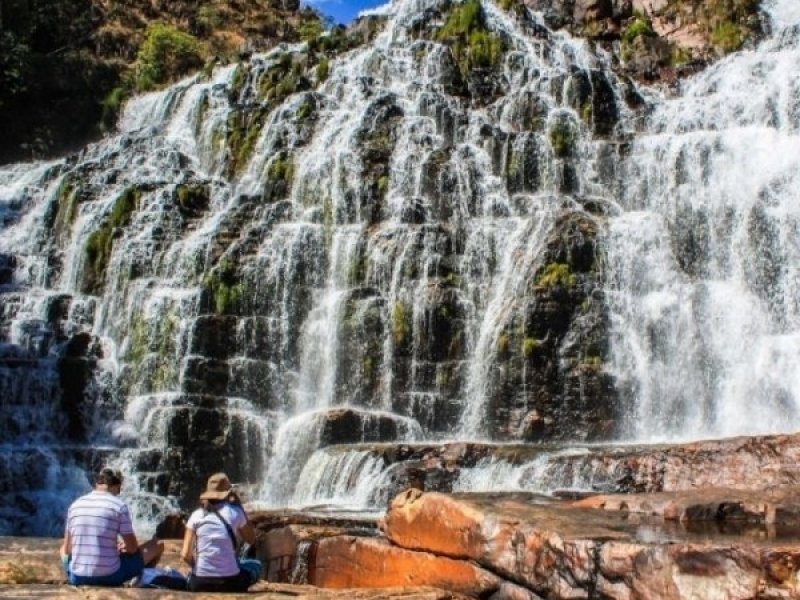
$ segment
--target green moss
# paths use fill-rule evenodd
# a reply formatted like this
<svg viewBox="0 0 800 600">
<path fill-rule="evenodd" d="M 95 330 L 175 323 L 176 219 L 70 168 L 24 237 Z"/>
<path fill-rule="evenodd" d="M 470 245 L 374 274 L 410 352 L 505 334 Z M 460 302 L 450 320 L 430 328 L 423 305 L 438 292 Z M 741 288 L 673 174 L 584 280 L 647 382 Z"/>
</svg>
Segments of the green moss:
<svg viewBox="0 0 800 600">
<path fill-rule="evenodd" d="M 446 277 L 445 280 L 446 285 L 453 287 L 460 287 L 463 281 L 461 276 L 454 272 L 449 272 Z"/>
<path fill-rule="evenodd" d="M 395 344 L 402 345 L 410 339 L 411 329 L 411 307 L 404 302 L 398 301 L 394 306 L 392 312 L 392 333 Z"/>
<path fill-rule="evenodd" d="M 463 3 L 453 8 L 446 22 L 438 31 L 435 36 L 437 40 L 449 45 L 462 73 L 467 76 L 471 70 L 476 68 L 485 69 L 495 68 L 499 63 L 505 49 L 505 45 L 501 37 L 494 33 L 487 30 L 480 0 L 465 0 Z"/>
<path fill-rule="evenodd" d="M 316 69 L 316 74 L 317 82 L 320 83 L 324 82 L 328 77 L 330 69 L 329 61 L 327 57 L 322 57 L 319 62 Z"/>
<path fill-rule="evenodd" d="M 115 230 L 127 225 L 141 195 L 137 188 L 127 188 L 115 201 L 110 214 L 99 229 L 95 231 L 88 237 L 85 248 L 86 261 L 83 276 L 83 292 L 93 294 L 98 294 L 102 292 L 108 263 L 113 249 Z"/>
<path fill-rule="evenodd" d="M 523 339 L 521 351 L 522 350 L 523 356 L 528 357 L 532 356 L 535 351 L 539 345 L 539 341 L 536 339 L 531 337 L 527 337 Z"/>
<path fill-rule="evenodd" d="M 646 36 L 651 37 L 656 35 L 649 20 L 641 16 L 637 16 L 626 26 L 621 35 L 623 42 L 630 44 L 637 38 L 641 36 Z"/>
<path fill-rule="evenodd" d="M 672 45 L 670 53 L 669 64 L 674 67 L 680 66 L 686 64 L 692 60 L 692 54 L 690 50 L 676 45 Z"/>
<path fill-rule="evenodd" d="M 243 64 L 239 64 L 235 69 L 231 80 L 230 89 L 230 96 L 234 99 L 238 99 L 247 81 L 247 69 Z"/>
<path fill-rule="evenodd" d="M 198 184 L 181 184 L 176 187 L 176 201 L 182 212 L 193 212 L 207 209 L 209 202 L 209 190 L 207 186 Z"/>
<path fill-rule="evenodd" d="M 496 350 L 498 354 L 503 355 L 507 354 L 509 349 L 510 341 L 509 334 L 504 333 L 499 335 L 496 343 Z"/>
<path fill-rule="evenodd" d="M 377 186 L 378 190 L 381 195 L 385 195 L 388 190 L 390 182 L 390 178 L 386 175 L 383 175 L 378 178 L 377 182 Z"/>
<path fill-rule="evenodd" d="M 267 175 L 268 179 L 274 182 L 282 182 L 289 184 L 293 180 L 294 168 L 292 156 L 285 152 L 281 152 L 270 162 L 267 168 Z"/>
<path fill-rule="evenodd" d="M 711 33 L 711 41 L 715 48 L 723 53 L 730 53 L 740 48 L 745 40 L 745 32 L 739 25 L 731 21 L 724 21 L 715 27 Z"/>
<path fill-rule="evenodd" d="M 582 106 L 580 112 L 582 121 L 585 123 L 591 123 L 593 112 L 593 106 L 591 102 L 587 100 Z"/>
<path fill-rule="evenodd" d="M 311 15 L 301 22 L 297 29 L 298 36 L 303 41 L 308 42 L 318 38 L 324 33 L 324 24 L 321 19 L 316 15 Z"/>
<path fill-rule="evenodd" d="M 521 168 L 519 155 L 512 149 L 510 152 L 510 156 L 507 162 L 506 167 L 506 174 L 509 179 L 515 179 L 520 173 L 520 168 Z"/>
<path fill-rule="evenodd" d="M 347 278 L 349 283 L 356 284 L 363 282 L 366 276 L 367 266 L 367 260 L 366 255 L 362 252 L 356 252 L 353 257 L 348 266 Z"/>
<path fill-rule="evenodd" d="M 78 213 L 79 195 L 79 190 L 72 182 L 65 178 L 60 185 L 56 195 L 57 201 L 57 211 L 53 225 L 56 232 L 59 233 L 65 232 L 73 224 Z"/>
<path fill-rule="evenodd" d="M 374 369 L 374 359 L 369 356 L 365 356 L 362 361 L 362 372 L 366 377 L 370 377 L 373 373 Z"/>
<path fill-rule="evenodd" d="M 296 117 L 298 121 L 303 122 L 307 120 L 314 112 L 314 106 L 312 102 L 306 101 L 297 109 Z"/>
<path fill-rule="evenodd" d="M 236 174 L 248 163 L 259 137 L 264 122 L 265 110 L 248 111 L 234 111 L 229 114 L 227 122 L 226 135 L 230 155 L 228 167 L 231 174 Z"/>
<path fill-rule="evenodd" d="M 145 38 L 137 54 L 136 65 L 135 88 L 140 91 L 147 91 L 203 66 L 206 51 L 202 43 L 192 35 L 167 24 L 156 23 L 149 26 L 145 33 Z"/>
<path fill-rule="evenodd" d="M 552 287 L 559 286 L 569 288 L 575 285 L 576 281 L 576 276 L 572 273 L 568 264 L 560 263 L 549 263 L 540 274 L 537 278 L 535 285 L 545 287 Z"/>
<path fill-rule="evenodd" d="M 121 85 L 112 89 L 101 102 L 102 109 L 101 126 L 104 131 L 110 131 L 115 127 L 120 111 L 125 101 L 130 94 L 130 89 L 125 85 Z"/>
<path fill-rule="evenodd" d="M 569 119 L 559 118 L 550 126 L 549 133 L 549 138 L 551 146 L 556 157 L 563 158 L 570 156 L 573 152 L 577 136 L 576 128 Z"/>
<path fill-rule="evenodd" d="M 235 264 L 230 259 L 223 259 L 219 264 L 204 280 L 203 284 L 210 294 L 212 309 L 218 315 L 233 314 L 240 309 L 244 293 L 244 285 L 239 280 Z"/>
</svg>

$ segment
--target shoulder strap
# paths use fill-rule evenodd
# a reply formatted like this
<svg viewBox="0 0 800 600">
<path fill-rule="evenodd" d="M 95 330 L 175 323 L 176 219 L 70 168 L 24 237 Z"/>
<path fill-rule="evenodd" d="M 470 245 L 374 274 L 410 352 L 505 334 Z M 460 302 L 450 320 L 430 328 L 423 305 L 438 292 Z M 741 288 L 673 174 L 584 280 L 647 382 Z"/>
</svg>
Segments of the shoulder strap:
<svg viewBox="0 0 800 600">
<path fill-rule="evenodd" d="M 233 547 L 234 555 L 237 551 L 237 544 L 235 535 L 231 527 L 227 521 L 220 515 L 218 511 L 215 510 L 211 513 L 215 514 L 225 527 L 232 543 Z"/>
</svg>

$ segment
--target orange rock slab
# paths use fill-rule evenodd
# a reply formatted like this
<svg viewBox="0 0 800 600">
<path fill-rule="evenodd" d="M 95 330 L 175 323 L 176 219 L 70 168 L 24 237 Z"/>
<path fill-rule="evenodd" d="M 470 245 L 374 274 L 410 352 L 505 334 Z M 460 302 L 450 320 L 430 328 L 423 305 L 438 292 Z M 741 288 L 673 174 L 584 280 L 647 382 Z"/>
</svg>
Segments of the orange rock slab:
<svg viewBox="0 0 800 600">
<path fill-rule="evenodd" d="M 470 562 L 397 547 L 382 538 L 364 538 L 352 536 L 337 536 L 319 541 L 313 567 L 309 572 L 309 583 L 324 588 L 374 588 L 430 586 L 449 590 L 471 597 L 483 597 L 500 588 L 502 582 L 494 575 Z"/>
</svg>

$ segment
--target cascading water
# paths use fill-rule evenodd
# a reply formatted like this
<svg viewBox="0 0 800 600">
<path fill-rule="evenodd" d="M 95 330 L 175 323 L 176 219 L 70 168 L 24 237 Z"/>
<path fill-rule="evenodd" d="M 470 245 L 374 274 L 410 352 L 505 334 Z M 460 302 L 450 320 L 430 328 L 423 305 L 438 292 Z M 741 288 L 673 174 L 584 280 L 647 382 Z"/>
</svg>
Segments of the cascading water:
<svg viewBox="0 0 800 600">
<path fill-rule="evenodd" d="M 800 65 L 797 26 L 800 22 L 792 3 L 775 2 L 776 22 L 789 25 L 757 50 L 734 54 L 684 84 L 678 95 L 658 103 L 644 133 L 636 136 L 621 176 L 620 204 L 624 212 L 609 220 L 607 245 L 610 285 L 608 297 L 612 315 L 612 368 L 619 386 L 629 398 L 625 435 L 637 440 L 678 439 L 797 430 L 800 420 L 800 267 L 798 180 L 800 105 L 794 75 Z"/>
<path fill-rule="evenodd" d="M 334 444 L 459 439 L 512 441 L 677 438 L 797 429 L 800 368 L 797 212 L 794 202 L 797 114 L 792 74 L 798 58 L 797 15 L 788 0 L 774 3 L 775 22 L 785 28 L 756 51 L 738 53 L 692 79 L 674 99 L 648 95 L 653 112 L 643 124 L 622 100 L 632 93 L 585 43 L 550 31 L 532 13 L 511 16 L 485 1 L 481 27 L 498 60 L 472 65 L 437 36 L 454 6 L 438 0 L 401 0 L 380 10 L 387 22 L 374 40 L 333 60 L 326 80 L 308 68 L 308 47 L 286 46 L 127 102 L 118 133 L 66 160 L 0 168 L 0 341 L 0 423 L 0 492 L 4 501 L 0 532 L 55 533 L 58 519 L 27 530 L 45 497 L 58 499 L 48 510 L 58 514 L 87 485 L 82 471 L 109 460 L 135 475 L 125 491 L 143 523 L 169 508 L 177 495 L 190 504 L 208 472 L 220 470 L 259 489 L 256 499 L 271 506 L 335 504 L 373 510 L 385 503 L 391 469 L 365 450 L 317 450 Z M 590 460 L 582 472 L 567 471 L 557 451 L 524 465 L 487 462 L 464 474 L 455 488 L 550 491 L 559 487 L 595 486 Z M 20 489 L 18 467 L 31 462 L 48 465 Z"/>
</svg>

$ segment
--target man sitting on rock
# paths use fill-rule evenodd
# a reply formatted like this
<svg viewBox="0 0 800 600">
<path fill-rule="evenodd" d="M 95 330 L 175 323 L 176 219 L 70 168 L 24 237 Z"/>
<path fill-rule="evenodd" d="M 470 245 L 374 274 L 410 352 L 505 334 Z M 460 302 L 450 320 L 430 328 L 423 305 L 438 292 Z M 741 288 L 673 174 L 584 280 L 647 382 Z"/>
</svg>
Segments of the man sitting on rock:
<svg viewBox="0 0 800 600">
<path fill-rule="evenodd" d="M 164 550 L 164 544 L 154 539 L 140 546 L 135 535 L 127 505 L 119 496 L 123 480 L 121 472 L 105 467 L 96 476 L 94 490 L 74 501 L 68 510 L 63 543 L 61 547 L 61 556 L 69 581 L 73 585 L 119 586 L 126 581 L 140 575 L 144 566 L 156 564 Z"/>
</svg>

